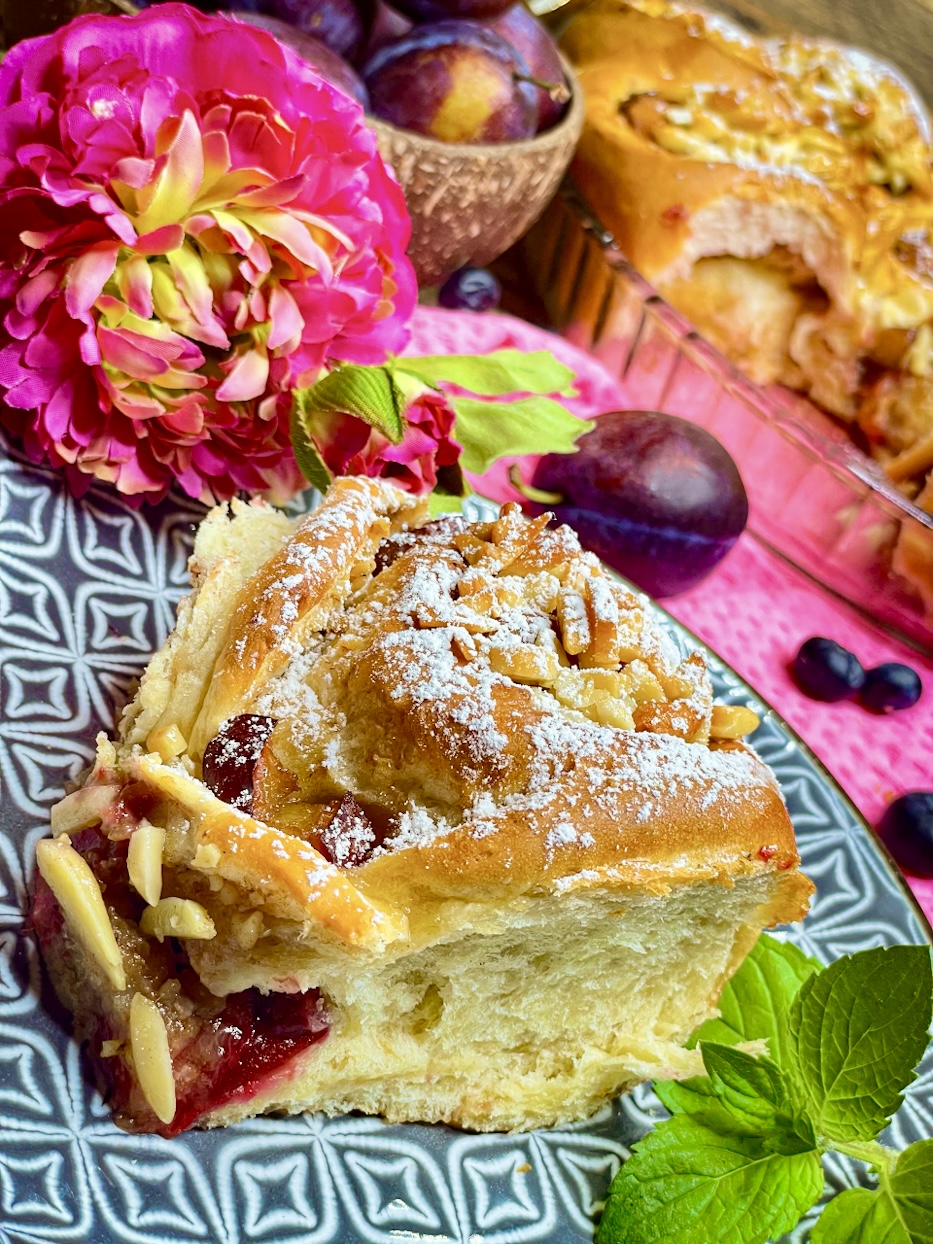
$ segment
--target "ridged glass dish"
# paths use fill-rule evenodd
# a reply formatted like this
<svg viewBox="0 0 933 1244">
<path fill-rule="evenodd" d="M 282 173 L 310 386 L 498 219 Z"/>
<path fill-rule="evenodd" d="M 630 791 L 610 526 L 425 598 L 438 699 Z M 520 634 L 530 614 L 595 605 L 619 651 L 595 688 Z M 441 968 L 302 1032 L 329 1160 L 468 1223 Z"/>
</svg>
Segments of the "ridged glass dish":
<svg viewBox="0 0 933 1244">
<path fill-rule="evenodd" d="M 522 243 L 527 266 L 554 329 L 595 356 L 622 381 L 630 408 L 660 410 L 688 418 L 708 429 L 728 448 L 741 470 L 750 497 L 750 529 L 758 539 L 871 618 L 928 651 L 933 651 L 933 517 L 916 507 L 893 486 L 880 467 L 851 441 L 844 427 L 800 395 L 778 386 L 759 387 L 742 375 L 653 290 L 631 266 L 573 189 L 565 187 Z"/>
</svg>

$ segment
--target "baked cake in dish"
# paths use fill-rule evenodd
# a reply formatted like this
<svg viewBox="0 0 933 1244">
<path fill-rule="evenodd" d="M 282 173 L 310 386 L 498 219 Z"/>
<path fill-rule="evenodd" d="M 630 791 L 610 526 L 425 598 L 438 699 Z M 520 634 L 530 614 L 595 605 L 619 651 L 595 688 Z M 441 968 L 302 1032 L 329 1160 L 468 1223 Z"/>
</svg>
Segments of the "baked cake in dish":
<svg viewBox="0 0 933 1244">
<path fill-rule="evenodd" d="M 801 873 L 791 824 L 769 769 L 739 740 L 758 720 L 745 708 L 715 705 L 703 656 L 677 657 L 645 602 L 609 577 L 570 531 L 506 506 L 496 521 L 427 520 L 425 503 L 377 480 L 338 479 L 316 511 L 299 521 L 258 503 L 215 508 L 200 526 L 191 563 L 193 585 L 165 647 L 153 657 L 112 743 L 102 736 L 89 778 L 52 810 L 53 837 L 40 842 L 32 920 L 53 982 L 109 1091 L 118 1123 L 171 1135 L 192 1125 L 219 1126 L 265 1111 L 364 1111 L 395 1120 L 440 1120 L 479 1130 L 520 1129 L 579 1119 L 642 1079 L 693 1072 L 695 1056 L 682 1049 L 764 927 L 803 917 L 813 887 Z"/>
<path fill-rule="evenodd" d="M 660 0 L 581 0 L 562 37 L 562 47 L 577 67 L 586 102 L 586 122 L 572 172 L 586 199 L 636 268 L 717 347 L 758 383 L 783 382 L 845 421 L 907 495 L 933 514 L 933 172 L 929 117 L 919 96 L 893 68 L 862 52 L 803 37 L 760 39 L 699 7 Z"/>
</svg>

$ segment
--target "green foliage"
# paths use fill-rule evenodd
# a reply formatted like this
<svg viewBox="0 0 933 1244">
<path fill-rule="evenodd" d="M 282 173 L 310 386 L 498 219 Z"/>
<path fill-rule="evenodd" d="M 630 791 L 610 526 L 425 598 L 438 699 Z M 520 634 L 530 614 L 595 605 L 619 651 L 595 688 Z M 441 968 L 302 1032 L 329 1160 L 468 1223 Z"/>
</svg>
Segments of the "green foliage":
<svg viewBox="0 0 933 1244">
<path fill-rule="evenodd" d="M 823 1193 L 822 1153 L 833 1148 L 868 1162 L 879 1172 L 879 1188 L 848 1190 L 828 1204 L 813 1233 L 813 1244 L 933 1244 L 933 1140 L 918 1142 L 898 1156 L 875 1141 L 898 1106 L 925 1049 L 933 1010 L 933 965 L 929 948 L 904 946 L 865 951 L 842 959 L 825 969 L 792 946 L 764 936 L 721 996 L 721 1018 L 705 1023 L 695 1036 L 708 1075 L 655 1085 L 659 1097 L 673 1115 L 640 1143 L 614 1178 L 596 1244 L 653 1244 L 672 1239 L 684 1244 L 762 1244 L 792 1229 Z M 754 1042 L 754 1051 L 737 1047 Z"/>
</svg>

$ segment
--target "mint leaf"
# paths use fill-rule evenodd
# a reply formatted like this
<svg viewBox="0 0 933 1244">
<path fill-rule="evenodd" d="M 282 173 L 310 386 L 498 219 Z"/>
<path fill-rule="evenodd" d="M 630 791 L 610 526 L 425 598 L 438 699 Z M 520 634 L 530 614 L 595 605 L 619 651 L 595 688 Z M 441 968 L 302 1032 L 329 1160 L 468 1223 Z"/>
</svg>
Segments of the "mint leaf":
<svg viewBox="0 0 933 1244">
<path fill-rule="evenodd" d="M 822 1212 L 811 1234 L 811 1244 L 879 1244 L 880 1240 L 887 1244 L 906 1244 L 906 1237 L 902 1234 L 890 1234 L 890 1220 L 887 1228 L 882 1228 L 880 1236 L 876 1233 L 881 1225 L 878 1218 L 890 1209 L 876 1191 L 859 1188 L 844 1191 L 833 1198 Z M 869 1235 L 865 1234 L 866 1229 L 873 1233 Z"/>
<path fill-rule="evenodd" d="M 857 1189 L 847 1190 L 832 1200 L 821 1215 L 811 1235 L 811 1244 L 931 1244 L 933 1240 L 933 1139 L 912 1144 L 899 1156 L 892 1172 L 882 1171 L 878 1190 Z"/>
<path fill-rule="evenodd" d="M 536 396 L 517 400 L 506 404 L 456 397 L 450 401 L 457 415 L 453 437 L 463 448 L 460 464 L 464 470 L 476 474 L 482 474 L 499 458 L 526 454 L 569 453 L 574 451 L 576 440 L 594 426 L 592 422 L 578 419 L 557 402 L 547 397 Z"/>
<path fill-rule="evenodd" d="M 824 1178 L 819 1156 L 815 1151 L 791 1155 L 768 1152 L 760 1141 L 750 1137 L 723 1136 L 680 1114 L 660 1125 L 635 1147 L 633 1154 L 616 1175 L 596 1238 L 598 1244 L 692 1244 L 763 1244 L 791 1229 L 822 1194 Z"/>
<path fill-rule="evenodd" d="M 757 1126 L 748 1127 L 730 1111 L 717 1094 L 710 1079 L 704 1075 L 680 1081 L 664 1081 L 654 1083 L 655 1093 L 671 1114 L 687 1114 L 695 1121 L 722 1134 L 759 1135 Z"/>
<path fill-rule="evenodd" d="M 732 1129 L 761 1137 L 769 1148 L 781 1153 L 796 1153 L 815 1148 L 815 1137 L 807 1121 L 795 1118 L 784 1076 L 778 1066 L 765 1056 L 757 1058 L 733 1047 L 704 1042 L 700 1046 L 712 1089 L 733 1120 Z"/>
<path fill-rule="evenodd" d="M 915 1078 L 915 1067 L 926 1049 L 933 1005 L 933 962 L 929 948 L 918 946 L 899 946 L 869 950 L 842 958 L 804 983 L 789 1013 L 788 1049 L 802 1107 L 812 1119 L 818 1135 L 835 1142 L 874 1139 L 902 1103 L 902 1090 Z"/>
<path fill-rule="evenodd" d="M 393 365 L 396 369 L 415 376 L 423 382 L 433 386 L 446 382 L 481 396 L 499 396 L 517 393 L 573 395 L 573 372 L 547 351 L 527 352 L 511 349 L 503 349 L 484 356 L 428 356 L 399 358 Z"/>
<path fill-rule="evenodd" d="M 309 438 L 313 438 L 313 423 L 315 414 L 348 414 L 361 419 L 384 434 L 389 440 L 396 444 L 401 442 L 404 432 L 403 412 L 406 404 L 402 391 L 386 367 L 342 364 L 309 388 L 295 391 L 294 400 L 300 410 L 304 429 Z"/>
<path fill-rule="evenodd" d="M 691 1048 L 701 1041 L 713 1041 L 728 1045 L 754 1040 L 768 1039 L 770 1058 L 781 1067 L 787 1065 L 787 1037 L 786 1020 L 790 1007 L 802 984 L 822 968 L 818 961 L 807 956 L 791 943 L 782 943 L 764 933 L 723 990 L 719 1004 L 721 1018 L 708 1021 L 691 1037 Z"/>
<path fill-rule="evenodd" d="M 293 451 L 299 469 L 309 483 L 323 493 L 331 483 L 331 474 L 319 452 L 307 433 L 300 391 L 294 391 L 290 416 L 290 434 Z"/>
</svg>

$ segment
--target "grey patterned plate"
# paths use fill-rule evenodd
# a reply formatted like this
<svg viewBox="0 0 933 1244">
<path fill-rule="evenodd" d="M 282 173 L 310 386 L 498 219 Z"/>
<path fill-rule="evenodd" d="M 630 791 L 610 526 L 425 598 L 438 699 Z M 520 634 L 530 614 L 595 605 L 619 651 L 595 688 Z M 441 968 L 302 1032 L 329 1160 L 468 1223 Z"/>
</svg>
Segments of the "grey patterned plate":
<svg viewBox="0 0 933 1244">
<path fill-rule="evenodd" d="M 0 449 L 0 659 L 3 697 L 0 730 L 3 832 L 0 836 L 0 1243 L 5 1244 L 355 1244 L 410 1239 L 463 1244 L 572 1243 L 592 1238 L 592 1219 L 625 1148 L 648 1129 L 660 1108 L 648 1089 L 639 1090 L 583 1126 L 519 1136 L 473 1136 L 440 1127 L 384 1125 L 368 1118 L 258 1120 L 222 1132 L 192 1133 L 174 1141 L 121 1134 L 82 1074 L 78 1055 L 43 989 L 32 940 L 20 936 L 35 841 L 47 832 L 48 811 L 67 778 L 89 763 L 95 732 L 110 727 L 115 709 L 172 623 L 174 606 L 186 583 L 185 564 L 199 508 L 179 500 L 136 513 L 102 488 L 75 502 L 55 474 L 26 464 L 14 448 Z M 926 941 L 930 932 L 869 830 L 801 743 L 735 674 L 711 657 L 719 697 L 750 705 L 763 717 L 754 743 L 782 781 L 807 871 L 820 889 L 811 917 L 789 936 L 824 960 L 873 944 Z M 928 1059 L 892 1129 L 895 1144 L 933 1135 L 933 1057 Z M 856 1167 L 836 1159 L 827 1173 L 836 1188 L 856 1181 Z M 671 634 L 681 646 L 694 646 L 686 632 L 670 621 Z"/>
</svg>

